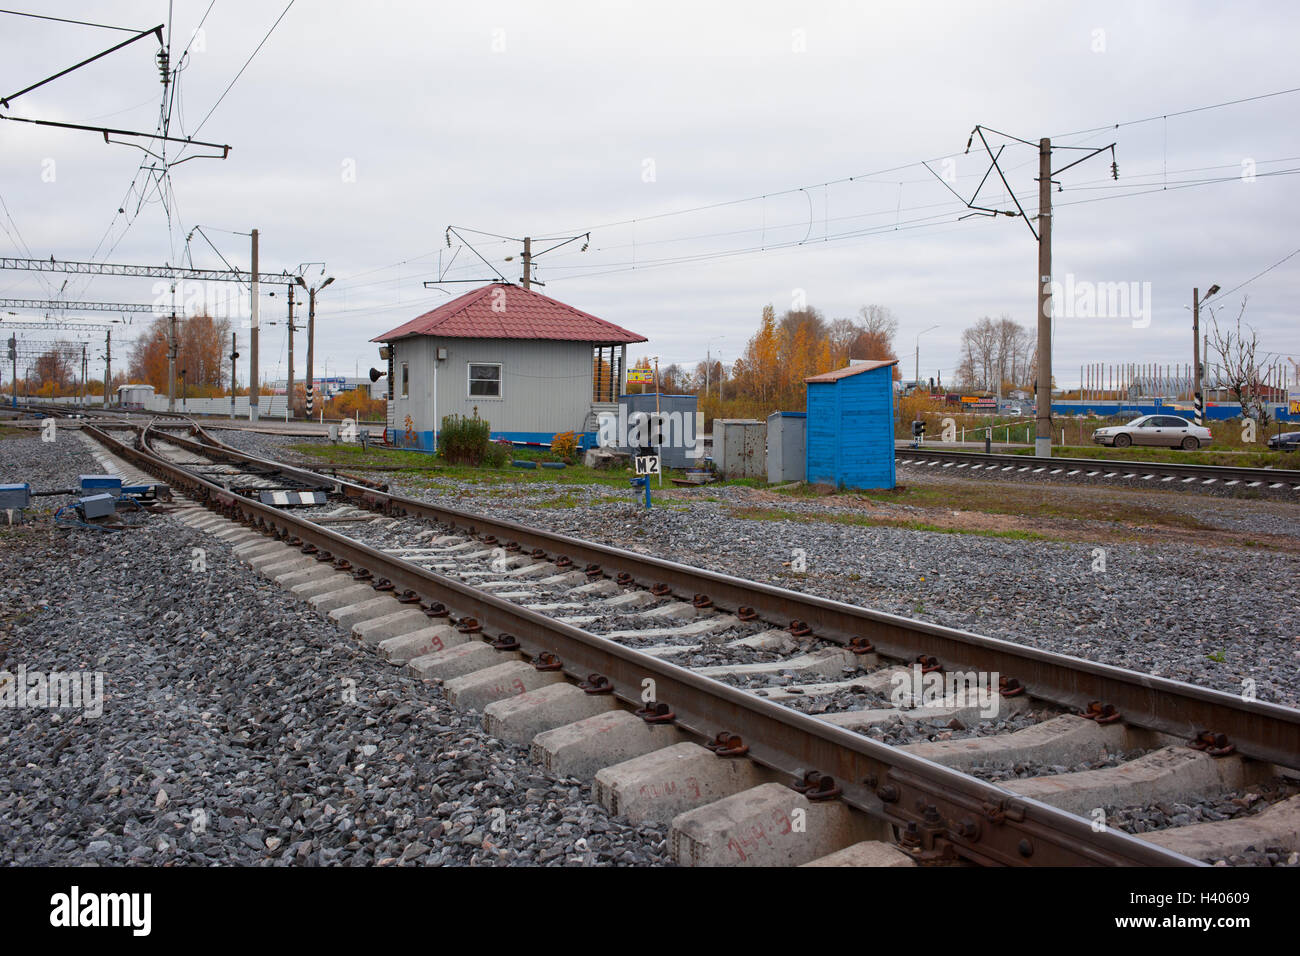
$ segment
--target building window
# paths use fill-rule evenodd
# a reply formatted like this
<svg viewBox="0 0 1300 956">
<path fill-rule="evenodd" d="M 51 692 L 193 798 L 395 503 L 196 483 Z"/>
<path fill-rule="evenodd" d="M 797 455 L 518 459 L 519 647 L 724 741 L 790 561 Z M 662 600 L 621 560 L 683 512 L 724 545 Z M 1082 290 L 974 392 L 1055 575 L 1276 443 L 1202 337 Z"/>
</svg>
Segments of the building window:
<svg viewBox="0 0 1300 956">
<path fill-rule="evenodd" d="M 405 362 L 401 364 L 401 388 L 400 397 L 406 400 L 409 396 L 409 365 Z"/>
<path fill-rule="evenodd" d="M 487 397 L 500 398 L 502 394 L 501 371 L 503 367 L 499 364 L 468 364 L 468 397 Z"/>
</svg>

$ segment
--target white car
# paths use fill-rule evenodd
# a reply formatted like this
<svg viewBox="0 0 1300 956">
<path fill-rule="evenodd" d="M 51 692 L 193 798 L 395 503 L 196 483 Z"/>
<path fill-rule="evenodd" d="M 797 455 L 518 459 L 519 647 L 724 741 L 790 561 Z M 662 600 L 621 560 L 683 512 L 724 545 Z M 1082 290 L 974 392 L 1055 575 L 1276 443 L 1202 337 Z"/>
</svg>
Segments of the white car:
<svg viewBox="0 0 1300 956">
<path fill-rule="evenodd" d="M 1194 450 L 1210 444 L 1213 440 L 1211 431 L 1183 418 L 1171 415 L 1149 415 L 1140 417 L 1124 425 L 1099 428 L 1093 434 L 1093 441 L 1101 445 L 1122 448 L 1132 445 L 1161 446 Z"/>
</svg>

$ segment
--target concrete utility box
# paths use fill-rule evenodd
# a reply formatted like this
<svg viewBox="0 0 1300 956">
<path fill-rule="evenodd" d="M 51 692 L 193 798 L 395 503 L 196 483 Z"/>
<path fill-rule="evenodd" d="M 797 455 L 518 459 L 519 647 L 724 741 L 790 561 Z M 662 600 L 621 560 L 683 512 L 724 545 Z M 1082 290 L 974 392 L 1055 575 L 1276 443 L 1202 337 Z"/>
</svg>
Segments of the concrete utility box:
<svg viewBox="0 0 1300 956">
<path fill-rule="evenodd" d="M 750 419 L 714 419 L 712 457 L 717 474 L 726 479 L 749 478 L 764 478 L 766 474 L 766 422 Z"/>
<path fill-rule="evenodd" d="M 17 484 L 0 484 L 0 510 L 14 510 L 26 508 L 30 505 L 30 484 L 25 483 Z"/>
<path fill-rule="evenodd" d="M 895 487 L 894 416 L 892 378 L 894 361 L 871 361 L 805 379 L 807 390 L 807 480 L 843 488 L 873 489 Z"/>
<path fill-rule="evenodd" d="M 767 479 L 769 483 L 776 483 L 804 480 L 806 473 L 806 412 L 775 412 L 767 417 Z"/>
<path fill-rule="evenodd" d="M 637 433 L 642 414 L 646 416 L 644 430 L 651 438 L 647 443 L 651 447 L 662 447 L 662 467 L 681 469 L 699 466 L 703 460 L 702 435 L 697 435 L 696 426 L 697 395 L 627 394 L 619 396 L 619 420 L 615 424 L 619 443 L 615 450 L 631 455 L 636 454 L 636 447 L 621 443 Z M 657 441 L 655 426 L 656 399 L 660 415 Z"/>
</svg>

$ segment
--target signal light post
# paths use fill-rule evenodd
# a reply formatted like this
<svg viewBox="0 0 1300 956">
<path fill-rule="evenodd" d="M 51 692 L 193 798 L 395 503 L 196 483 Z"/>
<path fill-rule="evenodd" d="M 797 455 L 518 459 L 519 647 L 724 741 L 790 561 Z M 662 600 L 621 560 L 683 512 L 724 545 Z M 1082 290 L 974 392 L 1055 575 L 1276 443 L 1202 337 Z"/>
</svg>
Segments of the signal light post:
<svg viewBox="0 0 1300 956">
<path fill-rule="evenodd" d="M 334 277 L 328 277 L 319 287 L 308 287 L 305 281 L 299 275 L 296 279 L 297 284 L 308 290 L 309 300 L 308 339 L 305 380 L 306 390 L 306 416 L 309 420 L 313 413 L 314 397 L 314 329 L 315 303 L 316 295 L 334 281 Z"/>
</svg>

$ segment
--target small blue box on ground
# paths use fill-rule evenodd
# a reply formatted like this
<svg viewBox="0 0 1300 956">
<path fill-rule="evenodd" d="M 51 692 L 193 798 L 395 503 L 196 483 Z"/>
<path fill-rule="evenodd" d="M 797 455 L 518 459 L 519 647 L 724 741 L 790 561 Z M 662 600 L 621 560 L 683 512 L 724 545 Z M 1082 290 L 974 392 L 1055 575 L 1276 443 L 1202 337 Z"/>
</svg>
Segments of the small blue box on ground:
<svg viewBox="0 0 1300 956">
<path fill-rule="evenodd" d="M 122 478 L 112 475 L 92 475 L 84 474 L 79 476 L 81 490 L 104 489 L 120 492 L 122 487 Z"/>
<path fill-rule="evenodd" d="M 15 484 L 0 484 L 0 510 L 22 509 L 30 506 L 30 483 L 17 483 Z"/>
</svg>

